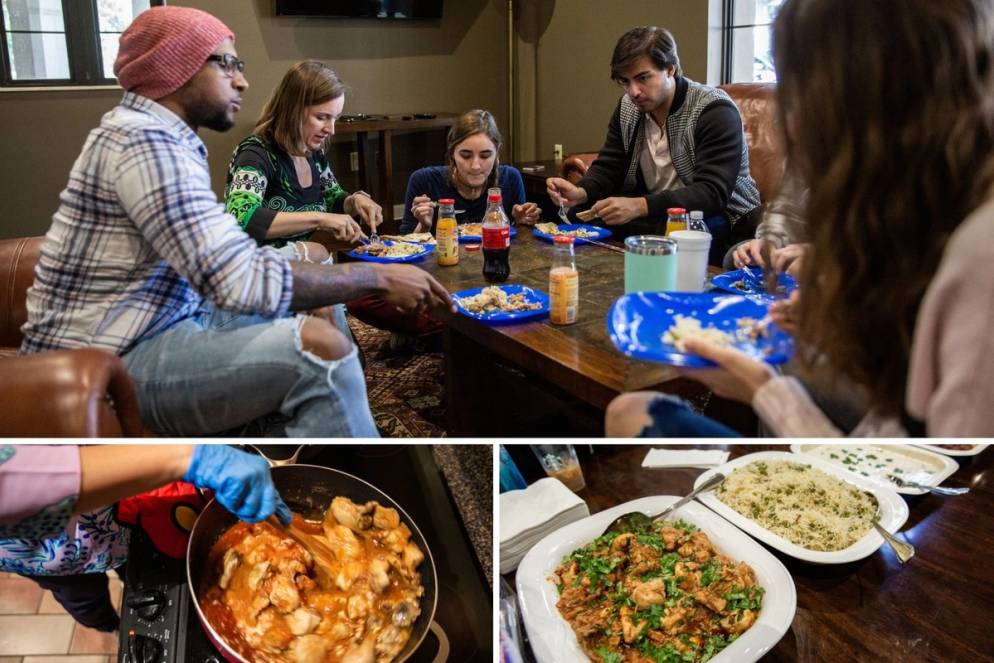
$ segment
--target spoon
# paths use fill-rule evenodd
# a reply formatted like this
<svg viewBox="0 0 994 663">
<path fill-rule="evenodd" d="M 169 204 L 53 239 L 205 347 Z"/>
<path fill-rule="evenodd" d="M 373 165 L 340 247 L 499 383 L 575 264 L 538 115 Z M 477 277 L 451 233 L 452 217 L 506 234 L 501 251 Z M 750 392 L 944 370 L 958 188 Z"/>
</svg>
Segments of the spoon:
<svg viewBox="0 0 994 663">
<path fill-rule="evenodd" d="M 931 486 L 904 479 L 893 475 L 888 475 L 890 479 L 894 481 L 898 486 L 918 489 L 939 495 L 950 496 L 961 495 L 969 492 L 969 487 L 959 488 L 953 488 L 938 486 Z"/>
<path fill-rule="evenodd" d="M 880 513 L 878 512 L 872 524 L 876 530 L 885 540 L 890 546 L 897 557 L 899 562 L 903 564 L 910 560 L 915 554 L 915 549 L 912 545 L 897 538 L 885 529 L 879 522 Z"/>
<path fill-rule="evenodd" d="M 652 516 L 639 512 L 630 512 L 620 516 L 610 523 L 601 535 L 615 532 L 621 533 L 645 527 L 663 518 L 692 500 L 699 494 L 713 489 L 720 485 L 726 478 L 722 473 L 715 473 L 706 481 L 692 491 L 686 496 L 678 500 L 662 511 Z"/>
<path fill-rule="evenodd" d="M 315 574 L 321 587 L 326 589 L 333 587 L 333 582 L 335 553 L 323 537 L 309 532 L 300 527 L 297 523 L 296 514 L 290 524 L 284 527 L 274 516 L 269 522 L 273 523 L 310 553 L 313 559 Z"/>
</svg>

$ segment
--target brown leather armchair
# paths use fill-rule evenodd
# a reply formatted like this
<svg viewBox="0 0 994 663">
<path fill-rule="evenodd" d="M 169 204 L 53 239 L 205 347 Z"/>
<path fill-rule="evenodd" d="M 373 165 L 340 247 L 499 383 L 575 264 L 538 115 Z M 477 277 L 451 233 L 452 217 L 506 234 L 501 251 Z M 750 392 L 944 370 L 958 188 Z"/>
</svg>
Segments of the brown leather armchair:
<svg viewBox="0 0 994 663">
<path fill-rule="evenodd" d="M 768 200 L 775 194 L 783 174 L 784 158 L 780 145 L 775 104 L 775 83 L 735 83 L 719 86 L 728 93 L 740 111 L 749 149 L 749 162 L 750 172 L 757 185 L 762 201 Z M 562 163 L 560 176 L 575 184 L 586 172 L 597 156 L 596 151 L 569 155 Z"/>
<path fill-rule="evenodd" d="M 22 340 L 20 328 L 26 319 L 26 290 L 32 284 L 44 237 L 0 240 L 0 435 L 7 437 L 135 437 L 145 435 L 134 393 L 134 385 L 121 360 L 111 353 L 93 348 L 54 351 L 22 356 L 15 355 Z"/>
</svg>

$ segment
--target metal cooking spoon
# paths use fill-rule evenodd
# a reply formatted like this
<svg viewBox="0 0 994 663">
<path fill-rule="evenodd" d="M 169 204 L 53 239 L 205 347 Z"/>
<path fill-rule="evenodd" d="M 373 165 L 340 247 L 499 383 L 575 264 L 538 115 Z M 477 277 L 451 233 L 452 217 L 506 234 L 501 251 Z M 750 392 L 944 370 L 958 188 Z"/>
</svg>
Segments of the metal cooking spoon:
<svg viewBox="0 0 994 663">
<path fill-rule="evenodd" d="M 938 486 L 930 486 L 908 480 L 892 475 L 888 475 L 898 486 L 912 488 L 923 490 L 939 495 L 950 496 L 961 495 L 969 492 L 969 487 L 957 488 L 953 488 Z"/>
<path fill-rule="evenodd" d="M 885 540 L 891 547 L 901 564 L 903 564 L 910 560 L 915 554 L 915 549 L 913 545 L 897 538 L 886 530 L 879 522 L 880 512 L 878 511 L 872 524 L 876 530 Z"/>
<path fill-rule="evenodd" d="M 602 533 L 602 535 L 614 532 L 622 533 L 641 528 L 646 527 L 663 518 L 692 500 L 699 494 L 713 489 L 720 485 L 726 478 L 722 473 L 716 473 L 686 496 L 675 502 L 662 511 L 654 515 L 649 515 L 639 512 L 630 512 L 620 516 L 610 523 Z"/>
</svg>

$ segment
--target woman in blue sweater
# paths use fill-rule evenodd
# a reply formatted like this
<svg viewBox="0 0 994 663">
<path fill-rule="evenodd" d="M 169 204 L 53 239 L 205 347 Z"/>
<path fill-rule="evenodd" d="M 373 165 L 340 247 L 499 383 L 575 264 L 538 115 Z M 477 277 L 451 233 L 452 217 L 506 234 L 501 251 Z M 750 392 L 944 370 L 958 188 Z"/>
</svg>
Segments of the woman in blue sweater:
<svg viewBox="0 0 994 663">
<path fill-rule="evenodd" d="M 455 199 L 455 210 L 466 210 L 457 214 L 457 223 L 481 222 L 486 209 L 486 193 L 488 188 L 500 186 L 505 211 L 512 222 L 531 225 L 538 221 L 540 210 L 536 203 L 526 203 L 523 181 L 520 172 L 512 166 L 499 165 L 498 154 L 503 140 L 492 114 L 484 110 L 472 110 L 462 114 L 447 134 L 446 165 L 424 167 L 414 172 L 409 179 L 405 201 L 405 214 L 399 230 L 403 234 L 414 232 L 432 232 L 436 200 L 443 198 Z"/>
<path fill-rule="evenodd" d="M 412 173 L 408 183 L 405 204 L 405 215 L 400 225 L 399 233 L 432 232 L 437 200 L 447 198 L 455 199 L 456 218 L 459 224 L 481 222 L 486 210 L 487 189 L 496 186 L 501 187 L 504 209 L 512 223 L 532 225 L 538 221 L 541 209 L 534 203 L 526 202 L 522 176 L 515 167 L 499 165 L 498 154 L 502 139 L 492 114 L 484 110 L 473 110 L 462 114 L 447 134 L 446 165 L 424 167 Z M 365 323 L 392 332 L 390 343 L 392 348 L 405 347 L 416 337 L 428 336 L 441 330 L 442 324 L 426 314 L 403 314 L 377 296 L 369 296 L 347 303 L 348 312 Z"/>
</svg>

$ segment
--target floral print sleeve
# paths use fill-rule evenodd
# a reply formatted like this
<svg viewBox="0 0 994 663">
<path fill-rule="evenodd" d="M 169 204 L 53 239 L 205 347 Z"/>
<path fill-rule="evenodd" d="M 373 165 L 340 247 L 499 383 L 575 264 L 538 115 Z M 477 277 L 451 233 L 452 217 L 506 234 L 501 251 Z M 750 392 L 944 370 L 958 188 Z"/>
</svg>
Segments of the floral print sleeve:
<svg viewBox="0 0 994 663">
<path fill-rule="evenodd" d="M 327 211 L 333 213 L 344 213 L 344 205 L 345 199 L 349 194 L 340 185 L 334 175 L 327 160 L 324 155 L 319 153 L 314 156 L 316 166 L 319 173 L 322 195 Z"/>
<path fill-rule="evenodd" d="M 113 509 L 108 507 L 88 514 L 73 515 L 80 489 L 80 465 L 78 448 L 69 446 L 29 446 L 8 445 L 0 447 L 0 571 L 31 575 L 62 575 L 105 571 L 120 565 L 127 556 L 127 533 L 113 520 Z"/>
</svg>

